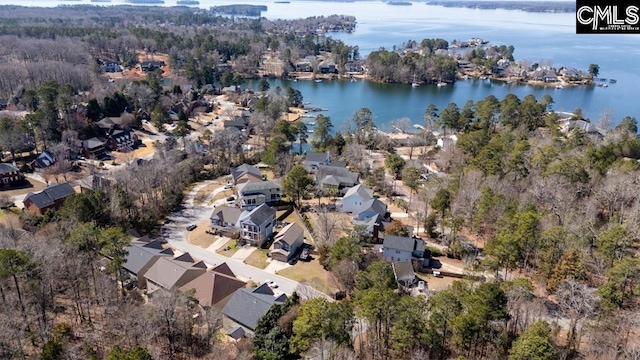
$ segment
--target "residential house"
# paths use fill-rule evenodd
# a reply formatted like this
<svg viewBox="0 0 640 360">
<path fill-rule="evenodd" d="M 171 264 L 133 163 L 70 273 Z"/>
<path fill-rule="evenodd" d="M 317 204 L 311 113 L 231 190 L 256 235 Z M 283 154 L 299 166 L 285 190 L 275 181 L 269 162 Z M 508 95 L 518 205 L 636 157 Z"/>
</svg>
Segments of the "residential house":
<svg viewBox="0 0 640 360">
<path fill-rule="evenodd" d="M 171 258 L 174 254 L 170 248 L 164 249 L 160 240 L 154 240 L 149 242 L 137 241 L 131 242 L 126 248 L 127 253 L 123 267 L 128 272 L 137 280 L 137 287 L 140 289 L 145 289 L 147 285 L 146 279 L 144 276 L 149 269 L 155 264 L 157 260 L 163 257 Z"/>
<path fill-rule="evenodd" d="M 393 269 L 394 275 L 397 282 L 401 287 L 408 288 L 412 287 L 416 281 L 416 275 L 414 269 L 413 264 L 411 260 L 401 261 L 391 263 Z"/>
<path fill-rule="evenodd" d="M 153 72 L 158 69 L 166 65 L 164 61 L 144 61 L 139 64 L 139 69 L 144 72 Z"/>
<path fill-rule="evenodd" d="M 257 182 L 264 181 L 264 176 L 262 175 L 257 175 L 253 173 L 247 172 L 247 173 L 240 175 L 236 180 L 236 185 L 238 185 L 250 182 Z"/>
<path fill-rule="evenodd" d="M 226 236 L 233 237 L 239 234 L 239 226 L 238 222 L 242 212 L 242 210 L 236 207 L 233 207 L 222 205 L 215 208 L 210 218 L 210 230 L 214 233 L 220 233 Z"/>
<path fill-rule="evenodd" d="M 329 166 L 319 165 L 315 175 L 315 179 L 320 188 L 324 190 L 337 190 L 341 195 L 345 192 L 347 188 L 355 186 L 358 182 L 359 175 L 350 171 L 343 167 Z"/>
<path fill-rule="evenodd" d="M 261 181 L 257 182 L 247 182 L 237 185 L 237 191 L 242 210 L 251 210 L 260 205 L 265 203 L 270 205 L 278 202 L 281 198 L 281 187 L 279 183 L 275 181 Z"/>
<path fill-rule="evenodd" d="M 283 304 L 287 298 L 285 294 L 276 296 L 271 288 L 267 284 L 263 284 L 256 288 L 246 288 L 238 289 L 224 307 L 222 311 L 223 317 L 223 325 L 229 334 L 233 334 L 239 332 L 239 328 L 247 337 L 253 337 L 258 320 L 265 315 L 274 304 Z"/>
<path fill-rule="evenodd" d="M 117 62 L 103 62 L 101 66 L 102 70 L 105 72 L 113 73 L 114 72 L 118 72 L 122 71 L 121 67 L 120 66 Z"/>
<path fill-rule="evenodd" d="M 331 62 L 324 61 L 318 65 L 318 69 L 320 73 L 325 74 L 330 74 L 337 73 L 338 71 L 335 64 Z"/>
<path fill-rule="evenodd" d="M 17 166 L 14 164 L 4 163 L 0 163 L 0 188 L 5 189 L 10 188 L 18 184 L 24 180 L 24 176 Z"/>
<path fill-rule="evenodd" d="M 134 132 L 128 129 L 124 130 L 114 130 L 108 135 L 106 144 L 109 149 L 113 151 L 127 152 L 133 151 L 134 146 L 138 139 Z"/>
<path fill-rule="evenodd" d="M 179 288 L 183 292 L 188 292 L 190 296 L 197 300 L 200 305 L 204 307 L 215 307 L 219 309 L 223 308 L 227 303 L 233 294 L 238 290 L 245 287 L 248 284 L 236 278 L 234 274 L 225 262 L 210 270 L 204 273 Z"/>
<path fill-rule="evenodd" d="M 242 130 L 247 128 L 249 124 L 249 121 L 247 117 L 241 116 L 234 116 L 228 120 L 224 121 L 223 122 L 223 126 L 225 129 L 230 128 L 235 128 L 242 131 Z"/>
<path fill-rule="evenodd" d="M 362 208 L 364 203 L 372 199 L 374 192 L 363 184 L 358 184 L 348 189 L 342 199 L 342 211 L 347 212 L 353 213 Z"/>
<path fill-rule="evenodd" d="M 385 235 L 383 242 L 383 257 L 385 261 L 392 262 L 414 260 L 420 263 L 423 263 L 425 258 L 425 251 L 424 242 L 420 239 L 388 235 Z"/>
<path fill-rule="evenodd" d="M 322 153 L 318 153 L 312 152 L 305 155 L 304 164 L 305 169 L 309 172 L 313 172 L 317 171 L 319 165 L 323 165 L 327 166 L 330 165 L 330 152 Z"/>
<path fill-rule="evenodd" d="M 300 62 L 295 63 L 295 71 L 298 72 L 312 72 L 313 70 L 312 64 L 309 62 L 302 61 Z"/>
<path fill-rule="evenodd" d="M 304 229 L 296 223 L 290 223 L 284 227 L 281 231 L 276 234 L 274 241 L 270 248 L 270 257 L 275 260 L 286 262 L 292 258 L 304 243 Z"/>
<path fill-rule="evenodd" d="M 591 123 L 584 120 L 571 120 L 564 122 L 561 126 L 561 132 L 568 133 L 575 129 L 577 129 L 591 135 L 603 136 L 604 132 L 599 129 Z"/>
<path fill-rule="evenodd" d="M 449 148 L 453 147 L 456 143 L 458 138 L 457 139 L 457 135 L 454 134 L 452 135 L 438 138 L 437 140 L 436 147 L 443 148 Z"/>
<path fill-rule="evenodd" d="M 365 221 L 369 219 L 378 217 L 382 220 L 385 220 L 389 218 L 387 207 L 383 202 L 376 198 L 373 198 L 366 201 L 357 209 L 353 213 L 353 219 L 356 221 Z"/>
<path fill-rule="evenodd" d="M 69 183 L 64 183 L 60 184 L 55 184 L 51 185 L 39 192 L 27 194 L 23 202 L 26 209 L 37 215 L 44 215 L 49 210 L 57 210 L 62 206 L 66 198 L 75 194 L 75 191 Z"/>
<path fill-rule="evenodd" d="M 536 70 L 530 75 L 530 76 L 532 80 L 548 82 L 557 82 L 558 78 L 556 72 L 552 69 L 544 69 L 540 68 Z"/>
<path fill-rule="evenodd" d="M 47 150 L 45 150 L 32 161 L 29 164 L 29 166 L 32 170 L 37 171 L 37 170 L 46 168 L 54 164 L 55 163 L 55 159 L 52 153 Z"/>
<path fill-rule="evenodd" d="M 175 258 L 161 257 L 148 269 L 144 275 L 147 283 L 148 295 L 160 289 L 171 290 L 176 290 L 206 272 L 206 265 L 201 261 L 196 263 L 189 253 L 185 253 Z"/>
<path fill-rule="evenodd" d="M 258 177 L 262 178 L 262 175 L 259 169 L 254 166 L 245 163 L 235 168 L 231 171 L 232 180 L 234 184 L 239 184 L 240 182 L 238 181 L 240 177 L 248 173 L 253 175 L 256 177 Z"/>
<path fill-rule="evenodd" d="M 101 160 L 107 158 L 105 143 L 101 140 L 96 137 L 88 139 L 81 142 L 81 146 L 83 154 L 88 158 L 96 159 L 97 160 Z"/>
<path fill-rule="evenodd" d="M 239 219 L 240 235 L 240 242 L 244 244 L 249 244 L 253 246 L 260 246 L 268 239 L 272 236 L 275 223 L 276 210 L 265 204 L 263 204 L 250 211 L 246 211 L 242 213 Z"/>
</svg>

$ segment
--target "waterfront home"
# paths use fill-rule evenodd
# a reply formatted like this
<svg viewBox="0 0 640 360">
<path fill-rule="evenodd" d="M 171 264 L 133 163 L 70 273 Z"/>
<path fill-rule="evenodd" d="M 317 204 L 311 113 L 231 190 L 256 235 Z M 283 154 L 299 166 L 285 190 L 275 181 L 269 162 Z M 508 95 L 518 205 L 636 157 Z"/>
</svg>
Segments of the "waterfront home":
<svg viewBox="0 0 640 360">
<path fill-rule="evenodd" d="M 276 222 L 275 220 L 276 210 L 265 204 L 263 204 L 250 211 L 246 211 L 242 213 L 238 221 L 240 230 L 240 243 L 255 246 L 260 246 L 268 239 L 272 236 L 274 227 Z"/>
<path fill-rule="evenodd" d="M 237 185 L 237 191 L 240 202 L 240 207 L 244 210 L 251 210 L 262 204 L 274 204 L 280 201 L 281 197 L 281 187 L 279 183 L 275 181 L 254 181 L 252 182 L 247 182 Z"/>
<path fill-rule="evenodd" d="M 272 259 L 284 262 L 289 261 L 296 253 L 304 243 L 304 231 L 302 227 L 296 223 L 290 223 L 275 235 L 273 244 L 271 245 L 269 254 Z"/>
<path fill-rule="evenodd" d="M 303 61 L 295 63 L 294 67 L 296 72 L 312 72 L 313 70 L 312 64 L 310 62 Z"/>
<path fill-rule="evenodd" d="M 537 81 L 550 82 L 557 82 L 558 78 L 556 73 L 554 69 L 547 69 L 539 68 L 534 71 L 534 72 L 530 74 L 530 78 L 533 80 Z"/>
<path fill-rule="evenodd" d="M 322 61 L 318 66 L 318 69 L 321 74 L 331 74 L 336 73 L 338 72 L 336 66 L 333 62 L 326 61 Z"/>
<path fill-rule="evenodd" d="M 604 132 L 591 123 L 584 120 L 568 120 L 561 124 L 560 128 L 563 133 L 567 134 L 576 129 L 590 135 L 595 135 L 600 137 L 604 137 Z"/>
<path fill-rule="evenodd" d="M 342 211 L 347 212 L 353 213 L 362 208 L 364 203 L 372 199 L 374 192 L 363 184 L 358 184 L 348 189 L 342 199 Z"/>
</svg>

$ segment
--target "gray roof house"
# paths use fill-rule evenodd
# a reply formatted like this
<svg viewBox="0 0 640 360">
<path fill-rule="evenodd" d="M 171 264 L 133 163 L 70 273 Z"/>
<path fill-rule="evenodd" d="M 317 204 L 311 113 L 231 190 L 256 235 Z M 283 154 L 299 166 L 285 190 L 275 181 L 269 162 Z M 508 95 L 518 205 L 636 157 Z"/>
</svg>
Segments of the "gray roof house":
<svg viewBox="0 0 640 360">
<path fill-rule="evenodd" d="M 363 205 L 352 213 L 354 214 L 353 219 L 356 221 L 365 221 L 372 218 L 379 217 L 383 220 L 388 218 L 387 213 L 387 206 L 383 202 L 376 198 L 373 198 L 361 204 Z"/>
<path fill-rule="evenodd" d="M 394 262 L 410 260 L 414 260 L 423 261 L 425 256 L 425 251 L 424 242 L 420 239 L 388 235 L 385 235 L 383 242 L 383 257 L 385 261 Z"/>
<path fill-rule="evenodd" d="M 164 249 L 162 246 L 162 242 L 158 240 L 155 240 L 150 242 L 136 241 L 131 242 L 126 248 L 127 252 L 123 266 L 124 269 L 132 275 L 137 278 L 138 284 L 138 288 L 146 288 L 146 279 L 143 277 L 150 267 L 154 265 L 157 260 L 162 257 L 172 257 L 174 254 L 170 248 Z"/>
<path fill-rule="evenodd" d="M 37 215 L 44 215 L 49 210 L 57 210 L 62 206 L 66 198 L 75 194 L 76 193 L 69 183 L 63 183 L 61 184 L 53 184 L 37 193 L 28 193 L 23 201 L 25 208 Z"/>
<path fill-rule="evenodd" d="M 242 209 L 246 210 L 250 210 L 262 204 L 272 204 L 278 202 L 281 198 L 281 185 L 275 181 L 258 181 L 256 182 L 249 182 L 243 183 L 237 186 L 237 191 L 241 206 Z"/>
<path fill-rule="evenodd" d="M 242 212 L 240 208 L 222 205 L 215 208 L 210 218 L 210 230 L 215 233 L 222 233 L 227 236 L 233 236 L 239 232 L 239 226 L 238 222 Z"/>
<path fill-rule="evenodd" d="M 304 229 L 296 223 L 290 223 L 275 235 L 274 241 L 270 248 L 270 255 L 272 259 L 285 262 L 291 259 L 295 255 L 297 251 L 304 243 Z"/>
<path fill-rule="evenodd" d="M 241 177 L 243 175 L 248 173 L 261 177 L 262 175 L 259 169 L 254 166 L 245 163 L 233 169 L 232 168 L 231 174 L 234 184 L 237 184 L 237 179 Z"/>
<path fill-rule="evenodd" d="M 313 172 L 317 171 L 319 165 L 330 165 L 330 152 L 322 153 L 310 152 L 305 155 L 304 164 L 305 169 L 309 172 Z"/>
<path fill-rule="evenodd" d="M 163 257 L 157 260 L 148 270 L 144 276 L 146 278 L 148 291 L 149 294 L 161 288 L 168 290 L 175 290 L 198 277 L 206 271 L 206 265 L 201 261 L 196 263 L 189 253 L 185 253 L 175 258 L 167 258 Z"/>
<path fill-rule="evenodd" d="M 399 285 L 405 288 L 409 288 L 416 282 L 416 277 L 412 262 L 411 260 L 406 260 L 391 263 L 395 278 Z"/>
<path fill-rule="evenodd" d="M 242 213 L 239 220 L 240 234 L 240 239 L 242 243 L 246 243 L 255 246 L 261 246 L 263 242 L 272 236 L 275 223 L 276 210 L 265 204 L 263 204 L 250 211 L 246 211 Z"/>
<path fill-rule="evenodd" d="M 355 186 L 358 182 L 359 175 L 343 167 L 329 166 L 319 165 L 315 175 L 315 179 L 316 181 L 322 189 L 331 188 L 337 189 L 342 192 L 344 188 Z"/>
<path fill-rule="evenodd" d="M 222 313 L 224 317 L 223 322 L 224 327 L 231 333 L 235 332 L 237 327 L 241 327 L 247 336 L 253 336 L 253 332 L 257 325 L 258 320 L 265 315 L 274 304 L 282 304 L 287 299 L 286 295 L 276 296 L 270 287 L 266 284 L 263 284 L 256 288 L 243 288 L 236 291 L 224 307 Z"/>
</svg>

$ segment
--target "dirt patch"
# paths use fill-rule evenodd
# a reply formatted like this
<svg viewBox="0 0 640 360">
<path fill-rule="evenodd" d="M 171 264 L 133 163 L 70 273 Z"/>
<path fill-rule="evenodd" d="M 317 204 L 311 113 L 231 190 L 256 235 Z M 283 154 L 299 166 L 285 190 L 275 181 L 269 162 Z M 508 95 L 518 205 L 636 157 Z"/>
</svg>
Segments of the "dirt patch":
<svg viewBox="0 0 640 360">
<path fill-rule="evenodd" d="M 131 161 L 135 159 L 144 157 L 154 153 L 156 149 L 153 140 L 149 139 L 143 139 L 142 141 L 143 145 L 131 152 L 125 152 L 127 153 L 119 152 L 112 152 L 112 154 L 116 163 L 123 163 Z"/>
<path fill-rule="evenodd" d="M 456 278 L 450 277 L 436 277 L 432 275 L 428 274 L 417 274 L 418 278 L 426 282 L 427 289 L 434 291 L 442 291 L 448 289 L 454 281 L 467 281 Z"/>
<path fill-rule="evenodd" d="M 211 205 L 215 202 L 219 200 L 229 198 L 227 197 L 233 196 L 235 197 L 236 192 L 232 189 L 228 189 L 230 190 L 224 190 L 215 195 L 210 202 L 209 205 Z"/>
<path fill-rule="evenodd" d="M 210 196 L 213 191 L 226 183 L 226 179 L 220 178 L 214 182 L 205 186 L 197 191 L 194 197 L 194 205 L 198 205 L 203 204 L 206 199 Z"/>
<path fill-rule="evenodd" d="M 197 225 L 196 229 L 190 232 L 188 238 L 189 243 L 206 249 L 218 239 L 218 237 L 214 235 L 207 233 L 209 224 L 208 222 L 204 222 Z"/>
<path fill-rule="evenodd" d="M 318 290 L 326 294 L 330 294 L 336 292 L 337 288 L 331 284 L 329 272 L 325 270 L 316 258 L 308 262 L 298 261 L 295 265 L 277 272 L 278 275 L 309 285 Z"/>
<path fill-rule="evenodd" d="M 237 245 L 237 240 L 233 239 L 228 240 L 223 246 L 219 248 L 216 252 L 224 256 L 229 257 L 233 256 L 238 250 L 239 248 Z"/>
<path fill-rule="evenodd" d="M 268 250 L 264 249 L 258 248 L 249 255 L 244 261 L 245 264 L 261 269 L 265 269 L 268 265 L 267 258 L 267 254 Z"/>
</svg>

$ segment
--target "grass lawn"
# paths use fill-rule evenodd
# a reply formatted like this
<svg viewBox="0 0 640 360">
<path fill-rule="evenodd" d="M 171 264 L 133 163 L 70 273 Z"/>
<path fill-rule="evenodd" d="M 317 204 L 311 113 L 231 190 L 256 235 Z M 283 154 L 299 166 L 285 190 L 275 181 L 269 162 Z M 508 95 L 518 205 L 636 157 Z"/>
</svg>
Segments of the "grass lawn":
<svg viewBox="0 0 640 360">
<path fill-rule="evenodd" d="M 237 252 L 239 248 L 237 245 L 237 240 L 233 239 L 231 239 L 228 241 L 221 247 L 216 252 L 226 257 L 230 257 Z M 229 250 L 226 250 L 228 246 Z"/>
<path fill-rule="evenodd" d="M 236 197 L 236 194 L 234 189 L 228 189 L 220 192 L 212 198 L 210 203 L 206 205 L 211 205 L 216 201 L 221 199 L 225 199 L 228 197 L 232 196 Z"/>
<path fill-rule="evenodd" d="M 434 291 L 440 291 L 448 289 L 454 281 L 466 281 L 466 280 L 450 277 L 436 277 L 430 274 L 424 274 L 416 273 L 416 275 L 420 280 L 424 280 L 427 285 L 427 289 Z"/>
<path fill-rule="evenodd" d="M 289 223 L 296 223 L 301 226 L 304 230 L 304 235 L 307 240 L 306 242 L 310 243 L 312 238 L 311 237 L 305 226 L 303 221 L 297 216 L 295 212 L 293 212 L 287 216 L 283 221 Z"/>
<path fill-rule="evenodd" d="M 268 266 L 267 257 L 268 249 L 264 249 L 258 248 L 249 255 L 244 261 L 244 263 L 255 267 L 260 269 L 264 269 Z"/>
<path fill-rule="evenodd" d="M 188 241 L 192 244 L 203 248 L 207 248 L 219 238 L 214 235 L 207 233 L 209 222 L 204 222 L 199 224 L 198 224 L 197 228 L 190 232 L 188 236 Z"/>
<path fill-rule="evenodd" d="M 337 291 L 335 287 L 331 285 L 329 278 L 329 272 L 323 268 L 317 259 L 314 259 L 309 262 L 299 261 L 294 265 L 278 272 L 277 274 L 290 279 L 307 284 L 320 291 L 326 294 L 331 294 Z"/>
</svg>

